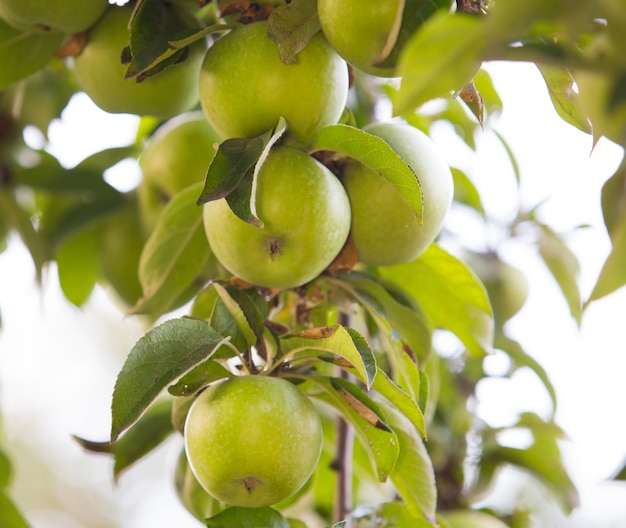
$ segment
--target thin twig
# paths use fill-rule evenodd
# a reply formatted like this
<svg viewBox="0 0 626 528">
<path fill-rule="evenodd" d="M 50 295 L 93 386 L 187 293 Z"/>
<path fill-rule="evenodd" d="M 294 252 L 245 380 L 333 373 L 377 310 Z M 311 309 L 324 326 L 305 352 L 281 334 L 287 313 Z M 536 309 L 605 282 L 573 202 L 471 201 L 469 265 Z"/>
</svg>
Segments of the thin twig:
<svg viewBox="0 0 626 528">
<path fill-rule="evenodd" d="M 336 480 L 336 490 L 334 518 L 335 522 L 346 521 L 346 528 L 350 528 L 352 523 L 350 514 L 353 506 L 352 499 L 352 469 L 354 434 L 354 430 L 345 420 L 342 416 L 338 416 L 337 423 L 336 453 L 332 466 L 337 473 Z M 343 311 L 340 316 L 340 324 L 345 327 L 350 326 L 350 316 Z M 339 368 L 339 376 L 343 379 L 352 380 L 353 376 L 344 370 Z"/>
</svg>

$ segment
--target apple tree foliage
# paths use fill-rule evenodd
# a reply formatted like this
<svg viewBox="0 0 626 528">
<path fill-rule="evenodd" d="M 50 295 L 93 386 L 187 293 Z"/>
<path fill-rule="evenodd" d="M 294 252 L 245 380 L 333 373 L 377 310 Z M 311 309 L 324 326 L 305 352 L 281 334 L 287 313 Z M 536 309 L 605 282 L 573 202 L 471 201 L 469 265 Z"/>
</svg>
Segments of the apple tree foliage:
<svg viewBox="0 0 626 528">
<path fill-rule="evenodd" d="M 306 284 L 286 289 L 258 287 L 231 275 L 216 261 L 205 236 L 201 204 L 224 197 L 241 220 L 260 226 L 255 203 L 256 177 L 272 147 L 289 142 L 289 124 L 279 115 L 271 129 L 249 138 L 223 138 L 198 182 L 152 196 L 154 225 L 145 225 L 136 189 L 123 193 L 105 180 L 103 173 L 124 159 L 138 159 L 154 134 L 180 110 L 170 111 L 174 88 L 165 82 L 160 94 L 137 98 L 168 110 L 142 113 L 135 142 L 95 153 L 73 167 L 64 167 L 50 152 L 27 145 L 22 132 L 35 126 L 45 138 L 49 127 L 82 87 L 74 66 L 90 44 L 90 31 L 68 34 L 43 25 L 16 27 L 0 17 L 0 251 L 6 247 L 10 235 L 17 234 L 30 252 L 39 279 L 49 263 L 56 262 L 61 287 L 68 301 L 80 307 L 98 285 L 106 287 L 130 315 L 148 321 L 147 333 L 133 346 L 112 390 L 112 431 L 107 442 L 76 438 L 87 449 L 112 455 L 116 479 L 169 436 L 183 433 L 186 413 L 198 392 L 207 385 L 239 374 L 284 376 L 314 401 L 324 423 L 324 449 L 314 477 L 286 503 L 255 509 L 231 507 L 208 496 L 198 485 L 182 457 L 174 479 L 183 505 L 207 527 L 300 527 L 305 523 L 280 512 L 302 500 L 327 526 L 391 526 L 406 527 L 527 526 L 522 503 L 503 511 L 479 503 L 492 489 L 500 468 L 513 465 L 529 473 L 551 493 L 565 513 L 576 507 L 579 497 L 561 458 L 559 443 L 564 434 L 554 421 L 526 411 L 508 428 L 493 428 L 476 417 L 472 405 L 477 384 L 487 376 L 482 360 L 496 349 L 510 358 L 509 376 L 524 366 L 533 370 L 557 406 L 555 392 L 541 364 L 507 334 L 506 322 L 525 304 L 527 284 L 524 273 L 501 258 L 497 246 L 506 239 L 533 245 L 563 292 L 573 318 L 580 323 L 586 305 L 626 285 L 626 168 L 622 165 L 604 186 L 601 205 L 612 248 L 589 299 L 582 299 L 577 283 L 578 263 L 565 234 L 542 222 L 534 209 L 520 209 L 507 225 L 495 225 L 470 175 L 453 166 L 454 203 L 500 237 L 477 251 L 444 227 L 437 240 L 413 261 L 386 266 L 364 266 L 350 241 L 322 274 Z M 618 0 L 583 2 L 571 0 L 390 0 L 378 23 L 388 25 L 378 51 L 356 47 L 357 60 L 368 60 L 367 75 L 356 64 L 350 70 L 350 95 L 342 115 L 298 146 L 340 177 L 345 163 L 361 162 L 396 187 L 403 203 L 420 219 L 424 205 L 420 185 L 409 167 L 388 144 L 363 129 L 381 116 L 380 106 L 392 107 L 393 116 L 427 133 L 439 122 L 449 122 L 461 140 L 473 151 L 479 134 L 494 134 L 508 154 L 518 182 L 521 178 L 512 150 L 491 122 L 503 105 L 482 64 L 494 60 L 535 62 L 547 85 L 555 110 L 567 123 L 589 134 L 626 145 L 626 6 Z M 297 64 L 299 53 L 333 21 L 333 3 L 310 0 L 255 2 L 247 0 L 138 0 L 124 7 L 131 14 L 114 61 L 125 78 L 121 86 L 97 86 L 117 104 L 126 85 L 141 86 L 193 63 L 200 47 L 210 47 L 243 23 L 263 22 L 283 64 Z M 10 498 L 11 460 L 0 451 L 0 525 L 12 528 L 28 525 Z M 340 1 L 345 32 L 369 46 L 369 34 L 350 29 L 380 3 Z M 523 449 L 500 443 L 501 433 L 509 428 L 527 431 L 533 441 Z M 439 335 L 455 335 L 456 352 L 441 354 Z M 523 226 L 538 234 L 531 242 L 518 236 Z M 261 111 L 262 104 L 237 109 L 244 115 Z M 306 114 L 307 108 L 290 108 L 285 111 Z M 299 104 L 292 93 L 287 105 Z"/>
</svg>

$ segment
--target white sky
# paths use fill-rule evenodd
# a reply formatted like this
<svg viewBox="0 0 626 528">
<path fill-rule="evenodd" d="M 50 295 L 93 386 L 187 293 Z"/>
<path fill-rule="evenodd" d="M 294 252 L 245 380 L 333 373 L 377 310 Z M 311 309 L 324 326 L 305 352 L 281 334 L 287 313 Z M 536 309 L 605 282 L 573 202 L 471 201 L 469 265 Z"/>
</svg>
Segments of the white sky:
<svg viewBox="0 0 626 528">
<path fill-rule="evenodd" d="M 15 240 L 0 258 L 0 307 L 4 324 L 0 337 L 0 401 L 3 407 L 5 432 L 18 463 L 14 495 L 27 512 L 35 528 L 114 526 L 95 519 L 118 521 L 117 526 L 137 528 L 172 525 L 181 528 L 199 526 L 178 505 L 169 481 L 176 450 L 170 444 L 123 475 L 117 488 L 112 487 L 109 459 L 84 453 L 69 437 L 73 434 L 100 441 L 108 436 L 110 397 L 115 377 L 128 351 L 144 331 L 136 321 L 121 314 L 102 291 L 98 291 L 81 311 L 63 301 L 53 267 L 45 277 L 43 292 L 35 288 L 33 267 L 23 246 Z M 582 495 L 582 508 L 567 520 L 548 506 L 553 528 L 619 528 L 626 518 L 626 486 L 604 482 L 626 458 L 626 431 L 622 418 L 626 392 L 626 350 L 621 332 L 626 304 L 626 290 L 591 305 L 579 331 L 569 317 L 554 283 L 533 253 L 514 245 L 503 246 L 504 255 L 531 275 L 530 298 L 525 308 L 510 323 L 510 331 L 547 370 L 557 388 L 559 400 L 557 420 L 572 440 L 564 445 L 568 462 Z M 591 139 L 556 118 L 543 83 L 532 66 L 498 64 L 489 67 L 506 107 L 496 126 L 512 147 L 522 168 L 522 202 L 528 207 L 547 199 L 540 212 L 545 221 L 561 231 L 586 222 L 593 227 L 573 236 L 570 242 L 582 262 L 581 284 L 587 296 L 609 249 L 599 207 L 600 188 L 621 160 L 621 149 L 603 139 L 591 154 Z M 89 104 L 76 104 L 50 133 L 54 149 L 70 166 L 103 147 L 128 143 L 135 134 L 134 117 L 105 115 Z M 464 167 L 476 180 L 489 210 L 506 219 L 512 204 L 505 199 L 512 185 L 512 172 L 501 148 L 487 132 L 479 143 L 479 156 L 471 157 L 445 133 L 434 135 L 452 164 Z M 494 423 L 509 423 L 517 411 L 531 409 L 545 416 L 549 400 L 533 375 L 522 371 L 512 381 L 492 380 L 479 386 L 480 414 Z M 129 167 L 115 179 L 137 177 Z M 53 502 L 61 504 L 60 512 L 48 509 Z M 46 464 L 44 473 L 34 460 Z"/>
</svg>

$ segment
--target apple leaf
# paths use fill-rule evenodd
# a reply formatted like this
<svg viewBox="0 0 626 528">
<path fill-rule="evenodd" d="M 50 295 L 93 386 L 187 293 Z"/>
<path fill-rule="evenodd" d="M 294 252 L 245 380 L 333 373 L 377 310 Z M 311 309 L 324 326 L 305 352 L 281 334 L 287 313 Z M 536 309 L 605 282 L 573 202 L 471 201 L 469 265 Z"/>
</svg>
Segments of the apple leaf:
<svg viewBox="0 0 626 528">
<path fill-rule="evenodd" d="M 356 330 L 337 325 L 307 330 L 293 334 L 287 334 L 281 337 L 281 349 L 283 356 L 293 359 L 307 357 L 313 354 L 318 356 L 324 354 L 332 353 L 348 361 L 355 371 L 361 381 L 370 387 L 377 372 L 375 358 L 373 352 L 365 340 Z"/>
<path fill-rule="evenodd" d="M 6 489 L 11 481 L 12 473 L 12 465 L 10 460 L 7 454 L 0 447 L 0 490 Z"/>
<path fill-rule="evenodd" d="M 398 492 L 404 500 L 412 513 L 423 521 L 430 523 L 433 527 L 437 526 L 435 516 L 437 505 L 437 494 L 434 471 L 431 460 L 425 447 L 414 426 L 400 410 L 390 405 L 385 405 L 382 401 L 378 408 L 378 412 L 395 433 L 399 445 L 398 457 L 391 473 L 390 478 Z"/>
<path fill-rule="evenodd" d="M 70 169 L 63 168 L 55 157 L 44 151 L 37 151 L 38 164 L 32 166 L 15 168 L 14 175 L 16 183 L 29 186 L 39 190 L 68 193 L 104 193 L 119 194 L 115 189 L 105 182 L 103 178 L 103 171 L 135 152 L 133 148 L 123 147 L 118 149 L 103 151 L 86 158 L 74 168 Z"/>
<path fill-rule="evenodd" d="M 269 16 L 267 34 L 269 38 L 277 43 L 281 61 L 286 64 L 296 64 L 296 54 L 305 48 L 311 38 L 321 29 L 317 15 L 317 0 L 294 0 L 290 3 L 276 7 Z"/>
<path fill-rule="evenodd" d="M 187 47 L 193 43 L 199 42 L 212 32 L 223 30 L 223 26 L 212 26 L 208 28 L 190 27 L 169 3 L 151 0 L 140 0 L 135 7 L 130 22 L 129 45 L 126 51 L 131 59 L 127 67 L 125 78 L 129 79 L 134 78 L 139 82 L 163 70 L 168 66 L 186 60 L 188 52 Z"/>
<path fill-rule="evenodd" d="M 514 366 L 511 370 L 527 367 L 534 372 L 541 381 L 549 394 L 553 407 L 552 413 L 556 413 L 557 403 L 556 391 L 549 377 L 547 372 L 540 363 L 531 356 L 525 352 L 520 343 L 503 335 L 499 335 L 494 344 L 496 348 L 505 352 L 512 361 Z"/>
<path fill-rule="evenodd" d="M 485 288 L 471 270 L 461 261 L 448 253 L 436 244 L 432 244 L 423 254 L 410 263 L 378 268 L 380 275 L 404 288 L 418 303 L 434 326 L 451 330 L 465 345 L 471 354 L 478 357 L 492 351 L 494 328 L 491 306 Z"/>
<path fill-rule="evenodd" d="M 41 281 L 42 272 L 44 264 L 49 256 L 50 249 L 48 241 L 43 237 L 41 233 L 35 230 L 31 218 L 31 213 L 21 208 L 14 193 L 3 190 L 0 186 L 0 213 L 4 222 L 10 228 L 15 230 L 28 250 L 32 259 L 35 269 L 37 281 Z"/>
<path fill-rule="evenodd" d="M 380 417 L 377 405 L 365 392 L 354 384 L 346 380 L 318 375 L 314 376 L 301 376 L 311 388 L 308 392 L 311 396 L 322 401 L 335 408 L 354 428 L 356 433 L 369 457 L 378 479 L 382 482 L 386 481 L 395 464 L 398 457 L 398 441 L 395 434 Z M 365 409 L 367 418 L 363 416 Z M 375 427 L 374 423 L 381 424 Z"/>
<path fill-rule="evenodd" d="M 469 510 L 452 510 L 441 514 L 442 520 L 452 527 L 457 528 L 508 528 L 508 525 L 505 524 L 497 518 L 483 511 Z"/>
<path fill-rule="evenodd" d="M 375 378 L 372 388 L 387 399 L 391 403 L 410 421 L 425 441 L 427 437 L 423 414 L 416 401 L 406 392 L 401 388 L 381 369 L 379 369 Z"/>
<path fill-rule="evenodd" d="M 221 143 L 208 169 L 204 187 L 200 196 L 197 201 L 199 205 L 228 196 L 239 184 L 244 176 L 253 168 L 271 137 L 270 131 L 252 138 L 230 138 Z"/>
<path fill-rule="evenodd" d="M 423 519 L 423 516 L 417 516 L 410 510 L 406 504 L 400 501 L 388 502 L 378 505 L 374 511 L 358 518 L 360 522 L 366 520 L 377 524 L 371 526 L 380 526 L 383 521 L 382 526 L 397 528 L 432 528 L 433 524 Z M 440 524 L 438 528 L 449 528 Z"/>
<path fill-rule="evenodd" d="M 216 282 L 211 285 L 215 288 L 218 295 L 235 322 L 239 330 L 244 337 L 248 345 L 252 346 L 256 344 L 258 335 L 252 328 L 240 305 L 233 297 L 230 293 L 235 293 L 234 288 L 229 288 Z"/>
<path fill-rule="evenodd" d="M 92 452 L 111 453 L 114 458 L 114 477 L 116 481 L 123 471 L 158 446 L 173 432 L 172 417 L 172 399 L 163 399 L 150 406 L 147 410 L 131 428 L 114 443 L 106 442 L 94 442 L 74 436 L 74 439 L 84 448 Z"/>
<path fill-rule="evenodd" d="M 564 467 L 558 442 L 564 435 L 562 430 L 553 422 L 547 422 L 535 414 L 531 413 L 523 413 L 514 428 L 526 429 L 532 434 L 533 442 L 528 448 L 517 448 L 500 445 L 486 446 L 482 458 L 486 463 L 507 463 L 525 470 L 542 482 L 554 493 L 564 511 L 570 513 L 579 503 L 579 496 L 576 488 Z M 550 464 L 546 464 L 545 460 L 551 460 Z"/>
<path fill-rule="evenodd" d="M 399 2 L 399 7 L 403 12 L 393 38 L 388 41 L 387 46 L 392 48 L 383 53 L 382 60 L 374 65 L 379 68 L 393 68 L 398 63 L 399 57 L 406 44 L 411 37 L 425 21 L 429 19 L 437 10 L 442 8 L 449 9 L 450 4 L 449 0 L 433 0 L 426 2 L 422 0 L 406 0 L 403 2 Z"/>
<path fill-rule="evenodd" d="M 479 192 L 473 183 L 465 173 L 459 169 L 455 168 L 451 168 L 451 172 L 454 180 L 454 201 L 465 205 L 476 211 L 484 218 L 486 218 L 486 214 Z"/>
<path fill-rule="evenodd" d="M 577 282 L 577 276 L 580 270 L 580 265 L 578 259 L 571 249 L 570 250 L 560 236 L 555 233 L 552 229 L 545 225 L 541 224 L 542 231 L 539 241 L 539 253 L 548 268 L 557 282 L 568 304 L 572 316 L 580 325 L 582 316 L 582 304 L 580 291 Z"/>
<path fill-rule="evenodd" d="M 453 15 L 444 10 L 431 16 L 408 41 L 400 56 L 398 66 L 398 75 L 402 77 L 400 88 L 393 99 L 395 115 L 402 115 L 410 113 L 425 102 L 438 97 L 449 97 L 452 93 L 462 89 L 472 78 L 480 67 L 487 42 L 482 17 L 457 13 Z"/>
<path fill-rule="evenodd" d="M 57 271 L 61 288 L 65 297 L 77 307 L 82 306 L 89 298 L 99 276 L 98 247 L 98 240 L 97 231 L 92 225 L 66 238 L 56 252 Z"/>
<path fill-rule="evenodd" d="M 193 394 L 202 387 L 212 382 L 233 376 L 233 374 L 220 363 L 213 359 L 209 359 L 195 367 L 181 378 L 173 385 L 168 388 L 168 392 L 173 395 L 179 397 L 189 396 Z"/>
<path fill-rule="evenodd" d="M 214 516 L 205 520 L 206 528 L 247 528 L 252 527 L 275 528 L 290 528 L 289 522 L 284 518 L 280 512 L 275 509 L 269 507 L 255 508 L 248 508 L 235 506 L 231 506 Z"/>
<path fill-rule="evenodd" d="M 202 192 L 197 201 L 198 205 L 222 198 L 226 198 L 231 209 L 239 218 L 256 226 L 261 226 L 263 222 L 257 217 L 255 204 L 256 184 L 258 173 L 270 150 L 280 138 L 287 128 L 286 121 L 281 116 L 275 128 L 253 138 L 234 138 L 228 139 L 221 143 L 209 167 Z"/>
<path fill-rule="evenodd" d="M 40 31 L 24 32 L 14 28 L 0 18 L 0 89 L 5 88 L 11 84 L 30 75 L 45 66 L 52 58 L 55 52 L 63 42 L 65 35 L 59 32 L 44 32 Z"/>
<path fill-rule="evenodd" d="M 312 147 L 312 152 L 319 151 L 332 151 L 349 157 L 363 164 L 376 172 L 395 186 L 417 217 L 421 222 L 423 211 L 423 199 L 419 181 L 412 169 L 384 140 L 365 131 L 348 125 L 337 124 L 325 127 L 320 130 Z"/>
<path fill-rule="evenodd" d="M 148 332 L 133 347 L 117 378 L 112 399 L 112 417 L 111 442 L 115 441 L 123 431 L 132 425 L 150 405 L 165 387 L 203 361 L 211 357 L 221 344 L 229 340 L 219 334 L 205 322 L 193 319 L 181 318 L 166 321 Z"/>
<path fill-rule="evenodd" d="M 571 74 L 566 68 L 542 65 L 538 64 L 537 66 L 546 84 L 553 105 L 557 113 L 563 120 L 582 131 L 588 134 L 592 134 L 592 128 L 588 118 L 580 111 L 580 106 L 577 102 L 578 95 L 574 88 L 575 81 Z"/>
<path fill-rule="evenodd" d="M 587 303 L 601 298 L 609 294 L 626 285 L 626 221 L 623 220 L 612 232 L 612 248 L 601 270 L 598 278 Z"/>
<path fill-rule="evenodd" d="M 132 309 L 131 313 L 148 313 L 158 316 L 170 310 L 181 295 L 196 279 L 212 256 L 203 227 L 202 208 L 197 206 L 195 201 L 202 184 L 198 183 L 190 186 L 176 194 L 165 207 L 155 227 L 143 248 L 139 264 L 139 278 L 143 291 L 143 296 Z"/>
<path fill-rule="evenodd" d="M 0 490 L 0 525 L 4 528 L 30 528 L 30 525 L 17 508 L 13 502 L 4 492 Z"/>
<path fill-rule="evenodd" d="M 421 361 L 425 361 L 430 354 L 431 348 L 431 329 L 429 323 L 418 308 L 410 308 L 397 301 L 384 286 L 363 274 L 352 272 L 345 279 L 354 289 L 357 297 L 365 309 L 370 312 L 375 311 L 385 317 L 391 327 L 392 335 L 396 339 L 403 341 Z"/>
<path fill-rule="evenodd" d="M 602 211 L 604 223 L 609 234 L 613 238 L 615 230 L 619 230 L 619 227 L 623 225 L 623 218 L 626 214 L 626 161 L 624 159 L 616 171 L 603 185 L 601 195 L 601 199 Z"/>
</svg>

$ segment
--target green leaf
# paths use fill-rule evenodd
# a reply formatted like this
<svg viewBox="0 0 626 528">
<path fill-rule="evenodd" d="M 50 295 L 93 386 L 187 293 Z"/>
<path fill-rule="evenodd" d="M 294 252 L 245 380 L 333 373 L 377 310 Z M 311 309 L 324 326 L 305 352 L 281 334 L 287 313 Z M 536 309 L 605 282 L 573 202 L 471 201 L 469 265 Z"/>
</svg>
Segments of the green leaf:
<svg viewBox="0 0 626 528">
<path fill-rule="evenodd" d="M 451 168 L 454 182 L 454 200 L 467 206 L 476 211 L 484 218 L 486 217 L 486 213 L 479 192 L 467 175 L 459 169 L 455 168 Z"/>
<path fill-rule="evenodd" d="M 209 167 L 202 192 L 197 201 L 198 205 L 225 197 L 231 209 L 240 219 L 257 226 L 262 226 L 262 221 L 257 217 L 255 201 L 257 176 L 270 150 L 283 134 L 287 128 L 286 121 L 281 117 L 274 129 L 252 138 L 229 138 L 220 145 Z"/>
<path fill-rule="evenodd" d="M 213 285 L 222 301 L 235 321 L 239 330 L 245 338 L 248 345 L 252 346 L 257 343 L 257 338 L 262 335 L 264 326 L 262 317 L 256 306 L 246 294 L 229 285 L 224 286 L 214 281 Z M 255 329 L 253 329 L 249 320 L 247 314 L 254 316 Z M 247 313 L 243 311 L 242 303 L 246 303 L 245 307 Z"/>
<path fill-rule="evenodd" d="M 612 239 L 612 248 L 601 270 L 598 278 L 587 303 L 601 298 L 612 293 L 626 284 L 626 214 L 624 214 L 621 224 L 614 228 Z"/>
<path fill-rule="evenodd" d="M 399 446 L 398 458 L 390 475 L 391 480 L 413 515 L 433 526 L 437 526 L 435 515 L 437 504 L 437 494 L 433 466 L 425 447 L 414 426 L 397 408 L 389 405 L 380 405 L 377 410 L 396 435 Z"/>
<path fill-rule="evenodd" d="M 38 232 L 34 228 L 29 213 L 21 208 L 12 192 L 5 191 L 0 188 L 0 213 L 8 227 L 15 230 L 30 253 L 35 269 L 37 280 L 40 281 L 44 264 L 49 256 L 50 249 L 47 240 Z"/>
<path fill-rule="evenodd" d="M 198 320 L 182 318 L 169 320 L 145 334 L 133 347 L 117 378 L 112 399 L 112 418 L 111 439 L 113 443 L 124 430 L 131 426 L 150 405 L 162 390 L 166 386 L 212 355 L 219 346 L 227 340 L 212 329 L 207 323 Z"/>
<path fill-rule="evenodd" d="M 134 147 L 123 147 L 114 149 L 108 149 L 97 153 L 81 161 L 76 167 L 69 169 L 64 168 L 55 157 L 44 151 L 37 151 L 38 163 L 31 167 L 17 167 L 14 174 L 17 183 L 45 191 L 71 193 L 95 199 L 91 194 L 104 194 L 119 195 L 117 191 L 104 181 L 103 172 L 108 168 L 131 155 L 134 151 Z"/>
<path fill-rule="evenodd" d="M 420 221 L 423 213 L 423 199 L 420 184 L 414 172 L 402 158 L 382 139 L 360 129 L 346 125 L 330 125 L 320 130 L 311 149 L 313 151 L 333 151 L 349 157 L 363 164 L 379 174 L 397 188 L 404 200 L 413 210 Z"/>
<path fill-rule="evenodd" d="M 568 304 L 572 316 L 580 325 L 582 314 L 582 304 L 581 297 L 577 281 L 577 276 L 580 270 L 580 266 L 577 257 L 573 252 L 557 234 L 547 226 L 541 224 L 542 230 L 542 235 L 539 241 L 539 253 L 558 284 Z"/>
<path fill-rule="evenodd" d="M 379 412 L 379 405 L 375 402 L 362 390 L 351 382 L 337 378 L 316 375 L 314 376 L 297 376 L 307 381 L 305 383 L 313 388 L 308 390 L 309 395 L 324 402 L 333 407 L 341 414 L 343 418 L 353 426 L 357 435 L 369 457 L 372 465 L 376 470 L 376 475 L 380 482 L 386 481 L 398 458 L 399 454 L 398 440 L 395 434 L 381 418 Z M 415 436 L 419 441 L 419 436 Z"/>
<path fill-rule="evenodd" d="M 402 77 L 401 85 L 393 100 L 395 115 L 407 114 L 431 99 L 446 96 L 463 88 L 472 78 L 480 67 L 487 42 L 485 35 L 485 28 L 480 17 L 461 14 L 452 15 L 444 11 L 435 14 L 427 20 L 408 42 L 400 56 L 397 73 Z"/>
<path fill-rule="evenodd" d="M 364 338 L 355 330 L 338 325 L 332 326 L 306 330 L 293 334 L 287 334 L 281 337 L 281 348 L 283 355 L 293 359 L 332 353 L 348 361 L 361 381 L 370 387 L 377 372 L 375 356 Z"/>
<path fill-rule="evenodd" d="M 30 528 L 30 525 L 17 508 L 10 498 L 2 491 L 0 491 L 0 525 L 4 528 Z"/>
<path fill-rule="evenodd" d="M 228 139 L 221 143 L 209 167 L 202 192 L 197 201 L 198 205 L 227 196 L 237 187 L 245 175 L 253 169 L 270 138 L 270 132 L 251 138 L 234 138 Z"/>
<path fill-rule="evenodd" d="M 588 118 L 580 111 L 580 106 L 577 102 L 578 95 L 574 89 L 575 81 L 571 74 L 566 68 L 542 65 L 537 65 L 540 72 L 547 86 L 550 97 L 555 110 L 562 119 L 580 130 L 588 134 L 592 134 L 592 128 Z"/>
<path fill-rule="evenodd" d="M 379 268 L 380 275 L 403 288 L 417 301 L 434 326 L 450 330 L 464 343 L 470 353 L 475 356 L 481 356 L 492 351 L 494 326 L 489 300 L 483 285 L 465 264 L 445 251 L 436 244 L 432 244 L 423 254 L 414 261 L 407 264 Z"/>
<path fill-rule="evenodd" d="M 401 412 L 413 425 L 425 441 L 427 437 L 426 429 L 422 412 L 417 403 L 412 397 L 395 383 L 383 370 L 379 369 L 375 378 L 372 388 L 383 396 Z"/>
<path fill-rule="evenodd" d="M 625 222 L 621 221 L 626 213 L 626 161 L 624 159 L 616 171 L 603 185 L 601 195 L 602 212 L 605 225 L 610 236 L 613 238 L 614 232 L 619 230 L 620 226 Z"/>
<path fill-rule="evenodd" d="M 521 180 L 521 176 L 520 169 L 513 151 L 503 136 L 498 132 L 494 131 L 496 137 L 500 142 L 505 150 L 511 164 L 512 169 L 518 186 Z"/>
<path fill-rule="evenodd" d="M 487 513 L 481 511 L 463 510 L 454 510 L 441 513 L 442 519 L 452 528 L 508 528 L 506 524 L 505 524 L 497 518 Z"/>
<path fill-rule="evenodd" d="M 474 77 L 474 82 L 483 99 L 484 104 L 487 111 L 488 115 L 500 113 L 502 110 L 503 103 L 498 93 L 488 72 L 481 68 Z"/>
<path fill-rule="evenodd" d="M 563 432 L 554 422 L 546 422 L 536 415 L 529 413 L 524 413 L 514 427 L 527 428 L 533 436 L 534 442 L 527 448 L 516 448 L 499 445 L 486 449 L 483 455 L 485 462 L 507 463 L 518 467 L 527 471 L 547 486 L 555 495 L 564 511 L 569 514 L 579 503 L 579 497 L 575 486 L 564 467 L 559 446 L 557 441 L 563 437 Z M 549 460 L 549 465 L 545 462 Z"/>
<path fill-rule="evenodd" d="M 12 476 L 12 465 L 10 460 L 7 454 L 0 448 L 0 491 L 6 489 L 8 486 Z"/>
<path fill-rule="evenodd" d="M 92 452 L 109 453 L 113 454 L 115 460 L 113 473 L 116 481 L 124 470 L 143 457 L 159 445 L 173 432 L 172 417 L 172 399 L 164 399 L 153 404 L 130 429 L 115 442 L 94 442 L 77 437 L 73 437 L 84 448 Z"/>
<path fill-rule="evenodd" d="M 495 343 L 495 347 L 503 351 L 509 356 L 513 363 L 515 369 L 526 367 L 530 369 L 536 374 L 543 384 L 547 391 L 551 399 L 553 407 L 553 415 L 556 411 L 557 403 L 556 391 L 546 371 L 539 362 L 525 352 L 520 343 L 503 335 L 499 335 L 496 339 Z"/>
<path fill-rule="evenodd" d="M 179 379 L 178 382 L 168 388 L 168 392 L 173 395 L 179 397 L 183 397 L 191 395 L 204 386 L 214 381 L 234 376 L 232 372 L 227 369 L 220 363 L 213 359 L 209 359 L 193 368 L 193 369 Z"/>
<path fill-rule="evenodd" d="M 284 518 L 279 511 L 269 507 L 257 508 L 249 508 L 233 506 L 224 510 L 206 521 L 207 528 L 249 528 L 253 527 L 266 528 L 289 528 L 289 523 Z"/>
<path fill-rule="evenodd" d="M 357 296 L 366 310 L 370 311 L 375 310 L 387 319 L 395 337 L 408 345 L 417 358 L 421 361 L 425 361 L 430 353 L 431 349 L 431 329 L 428 322 L 420 311 L 404 305 L 397 301 L 384 286 L 363 274 L 353 272 L 346 276 L 346 281 L 352 285 Z"/>
<path fill-rule="evenodd" d="M 11 84 L 32 74 L 44 67 L 52 58 L 55 52 L 63 42 L 65 35 L 59 32 L 27 31 L 22 32 L 0 19 L 0 89 L 4 89 Z"/>
<path fill-rule="evenodd" d="M 403 502 L 396 501 L 383 503 L 377 506 L 375 511 L 369 515 L 358 517 L 359 521 L 364 519 L 377 524 L 372 524 L 371 526 L 391 528 L 432 528 L 432 524 L 421 517 L 416 516 Z M 444 528 L 442 525 L 438 528 Z"/>
<path fill-rule="evenodd" d="M 612 476 L 612 480 L 622 481 L 626 481 L 626 464 L 624 464 L 620 470 L 619 469 L 613 478 Z"/>
<path fill-rule="evenodd" d="M 66 239 L 57 250 L 56 257 L 58 273 L 61 288 L 66 298 L 75 305 L 81 307 L 89 298 L 98 278 L 99 269 L 98 249 L 99 245 L 98 232 L 93 226 L 76 233 Z"/>
<path fill-rule="evenodd" d="M 290 3 L 276 7 L 269 16 L 267 34 L 269 38 L 277 43 L 281 61 L 286 64 L 295 64 L 297 54 L 305 48 L 311 38 L 321 29 L 317 15 L 317 0 L 294 0 Z"/>
<path fill-rule="evenodd" d="M 192 28 L 187 25 L 169 3 L 151 0 L 144 0 L 139 2 L 134 10 L 130 23 L 130 32 L 129 49 L 132 60 L 128 66 L 126 76 L 127 80 L 134 77 L 140 81 L 165 69 L 168 65 L 183 61 L 187 58 L 188 51 L 185 46 L 172 46 L 169 41 L 177 41 L 195 36 L 192 41 L 200 41 L 205 36 L 206 30 L 197 36 L 199 28 Z"/>
<path fill-rule="evenodd" d="M 214 258 L 204 232 L 202 208 L 196 205 L 196 198 L 202 184 L 198 183 L 190 186 L 176 194 L 165 207 L 155 227 L 143 248 L 139 264 L 139 278 L 143 291 L 143 296 L 132 310 L 133 313 L 148 313 L 158 316 L 171 310 L 175 303 Z"/>
<path fill-rule="evenodd" d="M 376 67 L 383 68 L 388 67 L 393 68 L 398 63 L 399 57 L 405 47 L 407 42 L 423 23 L 431 17 L 438 9 L 442 8 L 449 9 L 450 5 L 449 0 L 431 0 L 427 2 L 420 0 L 405 0 L 401 6 L 403 11 L 397 34 L 393 35 L 395 27 L 391 31 L 393 40 L 389 40 L 386 47 L 393 46 L 386 54 L 382 51 L 385 58 L 381 62 L 374 64 Z"/>
</svg>

